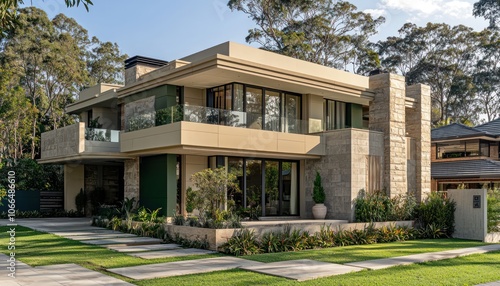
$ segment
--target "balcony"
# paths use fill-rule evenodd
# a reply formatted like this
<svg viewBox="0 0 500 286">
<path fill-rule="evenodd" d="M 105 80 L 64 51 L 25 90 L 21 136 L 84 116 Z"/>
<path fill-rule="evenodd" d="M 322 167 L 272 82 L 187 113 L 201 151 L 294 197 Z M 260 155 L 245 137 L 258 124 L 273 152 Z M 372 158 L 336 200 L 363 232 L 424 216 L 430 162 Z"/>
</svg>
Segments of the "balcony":
<svg viewBox="0 0 500 286">
<path fill-rule="evenodd" d="M 262 114 L 252 113 L 189 105 L 177 105 L 171 107 L 147 113 L 139 114 L 129 117 L 125 124 L 125 132 L 135 131 L 168 124 L 184 121 L 198 123 L 262 130 L 298 134 L 305 134 L 309 133 L 308 121 L 269 115 L 264 116 L 264 125 Z"/>
<path fill-rule="evenodd" d="M 86 128 L 85 123 L 81 122 L 72 125 L 47 132 L 42 133 L 41 138 L 41 157 L 40 162 L 45 163 L 53 163 L 89 159 L 114 158 L 120 158 L 127 157 L 120 154 L 119 133 L 121 132 L 117 130 Z"/>
<path fill-rule="evenodd" d="M 125 123 L 125 132 L 120 134 L 121 151 L 133 155 L 142 155 L 168 153 L 175 154 L 187 154 L 209 156 L 218 155 L 294 159 L 318 158 L 324 154 L 324 145 L 319 135 L 307 135 L 308 127 L 307 121 L 267 116 L 263 120 L 260 114 L 256 114 L 196 106 L 178 105 L 166 109 L 130 116 Z"/>
</svg>

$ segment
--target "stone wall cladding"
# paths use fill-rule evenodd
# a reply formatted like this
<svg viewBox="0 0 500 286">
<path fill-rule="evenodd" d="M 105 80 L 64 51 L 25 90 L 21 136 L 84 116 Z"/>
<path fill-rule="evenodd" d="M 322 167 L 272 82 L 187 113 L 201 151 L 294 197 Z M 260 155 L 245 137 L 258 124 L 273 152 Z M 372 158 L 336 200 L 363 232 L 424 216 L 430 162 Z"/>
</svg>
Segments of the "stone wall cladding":
<svg viewBox="0 0 500 286">
<path fill-rule="evenodd" d="M 124 197 L 130 199 L 135 198 L 137 202 L 140 198 L 139 197 L 139 158 L 133 159 L 124 161 Z"/>
<path fill-rule="evenodd" d="M 405 110 L 405 102 L 406 98 L 405 85 L 405 78 L 399 75 L 388 73 L 370 76 L 370 89 L 375 90 L 375 95 L 374 100 L 370 103 L 369 122 L 369 126 L 370 130 L 376 130 L 384 133 L 384 155 L 383 186 L 388 192 L 392 196 L 399 194 L 405 194 L 407 190 L 406 141 Z"/>
<path fill-rule="evenodd" d="M 44 159 L 56 157 L 76 155 L 85 151 L 85 146 L 85 124 L 81 122 L 79 123 L 64 127 L 51 131 L 42 133 L 41 140 L 42 140 L 41 149 L 41 158 Z"/>
<path fill-rule="evenodd" d="M 415 184 L 414 188 L 409 187 L 409 191 L 416 190 L 416 196 L 419 201 L 426 198 L 431 190 L 431 107 L 430 86 L 418 84 L 416 85 L 408 86 L 406 90 L 406 96 L 415 99 L 417 103 L 415 109 L 406 109 L 406 125 L 407 135 L 415 140 Z"/>
<path fill-rule="evenodd" d="M 312 194 L 313 184 L 317 170 L 321 174 L 323 186 L 326 193 L 326 199 L 325 204 L 328 208 L 327 219 L 332 219 L 353 220 L 353 199 L 356 198 L 360 190 L 366 188 L 367 182 L 367 155 L 383 156 L 383 135 L 379 132 L 357 129 L 342 129 L 333 131 L 325 132 L 322 139 L 325 143 L 325 156 L 318 160 L 305 160 L 305 200 L 306 212 L 303 217 L 312 218 L 312 207 L 315 204 L 312 199 Z"/>
<path fill-rule="evenodd" d="M 145 74 L 157 69 L 156 67 L 152 67 L 140 65 L 137 65 L 132 67 L 125 70 L 125 85 L 129 85 L 137 81 L 139 78 Z"/>
<path fill-rule="evenodd" d="M 124 130 L 128 130 L 130 126 L 129 127 L 129 123 L 132 118 L 138 119 L 145 122 L 141 124 L 149 124 L 149 127 L 154 127 L 155 123 L 155 97 L 151 96 L 143 99 L 138 100 L 125 104 L 124 111 Z"/>
</svg>

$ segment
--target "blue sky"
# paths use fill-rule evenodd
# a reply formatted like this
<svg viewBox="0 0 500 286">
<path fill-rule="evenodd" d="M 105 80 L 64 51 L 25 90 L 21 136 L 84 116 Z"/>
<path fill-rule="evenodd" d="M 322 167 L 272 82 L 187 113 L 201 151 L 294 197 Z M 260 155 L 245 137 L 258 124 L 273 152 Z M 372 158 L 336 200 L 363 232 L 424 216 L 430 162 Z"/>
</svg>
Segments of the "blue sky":
<svg viewBox="0 0 500 286">
<path fill-rule="evenodd" d="M 51 18 L 59 13 L 63 13 L 76 19 L 82 26 L 88 30 L 90 36 L 96 36 L 103 41 L 117 42 L 123 52 L 130 56 L 139 55 L 168 60 L 173 60 L 226 41 L 245 43 L 245 38 L 249 29 L 254 27 L 253 22 L 244 14 L 240 12 L 231 12 L 226 5 L 227 1 L 213 0 L 93 0 L 94 4 L 88 13 L 83 7 L 73 8 L 66 8 L 62 0 L 33 0 L 32 4 L 46 11 Z M 406 22 L 410 21 L 419 25 L 424 25 L 428 22 L 445 22 L 451 25 L 463 24 L 479 30 L 487 26 L 485 20 L 472 17 L 472 6 L 475 0 L 354 0 L 350 1 L 361 10 L 386 17 L 386 23 L 381 26 L 379 33 L 374 40 L 397 34 L 397 30 Z"/>
</svg>

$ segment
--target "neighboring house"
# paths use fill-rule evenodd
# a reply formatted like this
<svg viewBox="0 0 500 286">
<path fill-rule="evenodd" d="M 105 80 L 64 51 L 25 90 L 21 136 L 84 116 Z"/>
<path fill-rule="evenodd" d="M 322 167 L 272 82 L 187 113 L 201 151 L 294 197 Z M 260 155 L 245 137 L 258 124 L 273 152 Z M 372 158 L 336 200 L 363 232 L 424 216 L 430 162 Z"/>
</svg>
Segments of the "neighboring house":
<svg viewBox="0 0 500 286">
<path fill-rule="evenodd" d="M 500 187 L 500 168 L 499 153 L 500 131 L 500 118 L 475 127 L 470 127 L 456 123 L 431 130 L 432 142 L 432 190 L 443 191 L 450 189 L 462 188 L 473 189 Z"/>
<path fill-rule="evenodd" d="M 80 123 L 42 134 L 42 163 L 65 164 L 65 209 L 75 209 L 74 198 L 81 188 L 89 192 L 96 190 L 105 203 L 113 204 L 125 197 L 139 199 L 141 205 L 151 209 L 161 207 L 165 214 L 185 213 L 185 190 L 191 186 L 190 176 L 203 169 L 221 166 L 237 175 L 243 193 L 231 194 L 238 207 L 260 207 L 262 216 L 295 216 L 310 219 L 313 204 L 311 194 L 316 171 L 321 173 L 327 200 L 328 218 L 353 219 L 353 200 L 361 190 L 385 189 L 392 195 L 415 191 L 419 200 L 430 191 L 430 89 L 423 85 L 406 86 L 404 77 L 392 74 L 381 74 L 365 77 L 231 42 L 227 42 L 180 59 L 168 62 L 137 56 L 125 61 L 125 86 L 101 84 L 82 91 L 79 100 L 67 107 L 67 113 L 79 115 Z"/>
</svg>

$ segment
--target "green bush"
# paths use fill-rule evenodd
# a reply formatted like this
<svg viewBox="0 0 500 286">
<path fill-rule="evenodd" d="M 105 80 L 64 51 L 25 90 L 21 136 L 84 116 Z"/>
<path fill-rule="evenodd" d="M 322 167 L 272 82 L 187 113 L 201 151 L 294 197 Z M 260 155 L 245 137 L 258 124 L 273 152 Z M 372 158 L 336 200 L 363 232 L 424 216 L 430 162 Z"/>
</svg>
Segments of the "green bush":
<svg viewBox="0 0 500 286">
<path fill-rule="evenodd" d="M 441 237 L 451 237 L 454 231 L 454 226 L 455 222 L 454 218 L 454 214 L 456 207 L 456 203 L 448 198 L 444 198 L 436 193 L 431 193 L 427 199 L 418 205 L 416 209 L 417 223 L 419 227 L 424 230 L 424 233 L 432 234 L 432 238 Z"/>
<path fill-rule="evenodd" d="M 489 189 L 487 195 L 487 212 L 488 228 L 488 232 L 500 232 L 500 189 Z"/>
<path fill-rule="evenodd" d="M 58 165 L 43 165 L 36 162 L 36 160 L 30 159 L 18 159 L 16 163 L 10 159 L 4 159 L 0 164 L 0 185 L 7 186 L 8 172 L 13 170 L 16 174 L 16 189 L 21 190 L 51 191 L 58 192 L 62 192 L 64 189 L 64 179 L 62 166 Z"/>
<path fill-rule="evenodd" d="M 317 170 L 315 181 L 312 183 L 314 184 L 313 188 L 313 192 L 312 196 L 313 200 L 316 204 L 323 204 L 325 200 L 326 196 L 324 190 L 321 180 L 321 176 Z"/>
<path fill-rule="evenodd" d="M 80 189 L 80 191 L 75 198 L 75 203 L 77 210 L 78 213 L 85 214 L 85 210 L 87 202 L 87 197 L 83 189 Z"/>
<path fill-rule="evenodd" d="M 264 233 L 260 239 L 257 239 L 253 232 L 248 230 L 243 230 L 234 234 L 225 244 L 220 247 L 220 250 L 226 253 L 239 256 L 260 253 L 268 253 L 292 251 L 297 251 L 314 248 L 325 248 L 378 243 L 383 242 L 404 241 L 418 237 L 417 231 L 412 228 L 391 226 L 375 229 L 372 224 L 361 230 L 347 230 L 338 228 L 334 230 L 329 226 L 323 226 L 320 231 L 311 236 L 308 232 L 296 229 L 292 229 L 288 226 L 279 231 Z"/>
<path fill-rule="evenodd" d="M 379 191 L 367 192 L 361 190 L 355 200 L 355 222 L 373 222 L 392 221 L 409 220 L 413 219 L 414 210 L 416 206 L 416 198 L 412 195 L 398 195 L 391 198 L 383 191 L 377 190 Z"/>
</svg>

